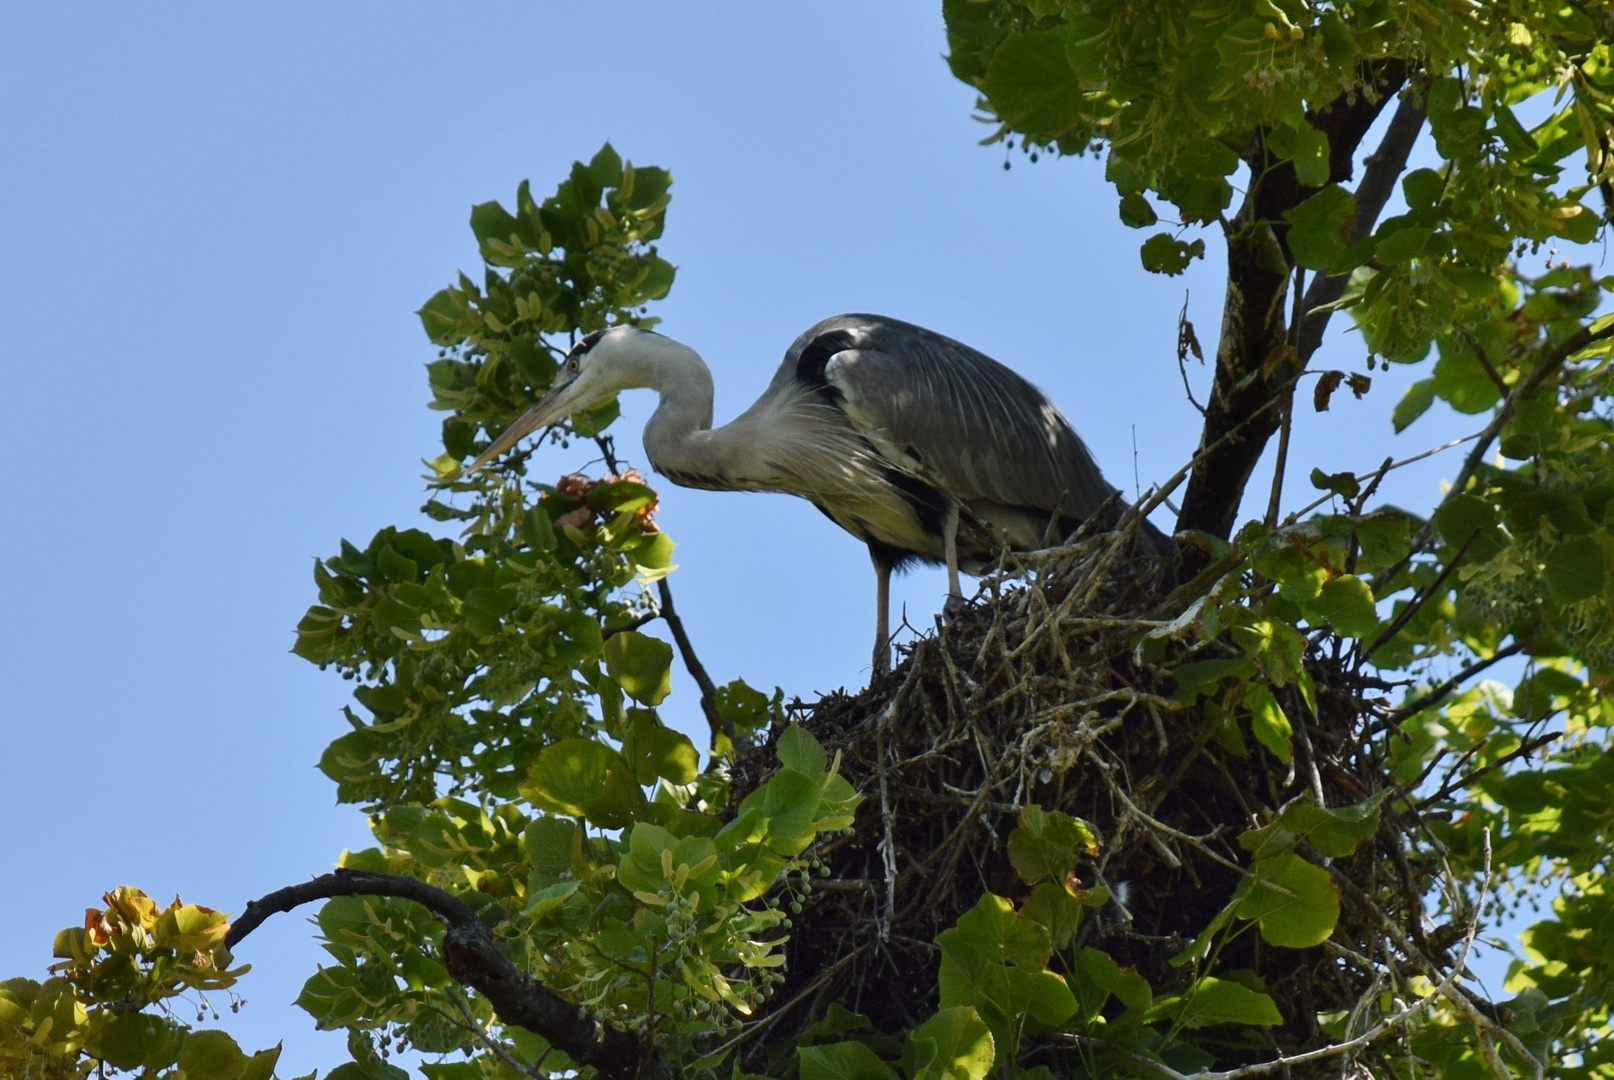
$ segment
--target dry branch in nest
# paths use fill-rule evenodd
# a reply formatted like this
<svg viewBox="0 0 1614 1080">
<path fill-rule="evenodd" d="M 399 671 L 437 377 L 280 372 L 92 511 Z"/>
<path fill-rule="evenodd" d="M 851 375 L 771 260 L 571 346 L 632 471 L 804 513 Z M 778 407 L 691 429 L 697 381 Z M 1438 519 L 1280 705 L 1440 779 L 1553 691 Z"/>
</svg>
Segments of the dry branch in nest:
<svg viewBox="0 0 1614 1080">
<path fill-rule="evenodd" d="M 758 1067 L 833 1002 L 869 1016 L 883 1032 L 907 1030 L 934 1013 L 939 955 L 935 940 L 988 890 L 1020 903 L 1030 891 L 1010 866 L 1005 843 L 1027 803 L 1081 817 L 1098 831 L 1100 850 L 1075 868 L 1083 887 L 1108 886 L 1115 899 L 1085 917 L 1072 947 L 1094 946 L 1145 977 L 1157 995 L 1183 989 L 1195 972 L 1169 962 L 1228 904 L 1250 860 L 1236 839 L 1296 798 L 1318 798 L 1331 807 L 1358 803 L 1391 782 L 1382 747 L 1363 735 L 1376 715 L 1364 696 L 1376 683 L 1312 640 L 1304 661 L 1316 688 L 1317 713 L 1305 712 L 1293 688 L 1271 688 L 1297 723 L 1297 755 L 1287 766 L 1255 746 L 1242 758 L 1215 737 L 1222 716 L 1176 700 L 1169 667 L 1188 658 L 1189 646 L 1177 643 L 1157 665 L 1136 660 L 1138 641 L 1176 616 L 1161 569 L 1134 558 L 1131 536 L 1106 533 L 1043 552 L 1013 556 L 976 602 L 911 646 L 903 663 L 859 694 L 835 693 L 795 711 L 826 749 L 843 753 L 841 771 L 864 796 L 853 835 L 829 841 L 820 853 L 833 877 L 811 884 L 788 947 L 788 978 L 757 1025 L 749 1063 Z M 1244 969 L 1261 979 L 1286 1018 L 1272 1038 L 1224 1050 L 1223 1062 L 1258 1062 L 1335 1043 L 1318 1025 L 1318 1013 L 1356 1011 L 1387 986 L 1411 1000 L 1408 979 L 1421 974 L 1469 1001 L 1447 976 L 1463 935 L 1425 935 L 1422 903 L 1440 869 L 1408 835 L 1419 823 L 1385 804 L 1377 837 L 1330 866 L 1344 902 L 1332 939 L 1311 949 L 1276 948 L 1252 932 L 1236 936 L 1221 950 L 1216 970 Z M 748 750 L 734 765 L 735 798 L 743 797 L 773 770 L 772 747 Z M 1230 642 L 1200 644 L 1193 659 L 1240 655 Z M 1337 1057 L 1316 1062 L 1338 1076 Z"/>
</svg>

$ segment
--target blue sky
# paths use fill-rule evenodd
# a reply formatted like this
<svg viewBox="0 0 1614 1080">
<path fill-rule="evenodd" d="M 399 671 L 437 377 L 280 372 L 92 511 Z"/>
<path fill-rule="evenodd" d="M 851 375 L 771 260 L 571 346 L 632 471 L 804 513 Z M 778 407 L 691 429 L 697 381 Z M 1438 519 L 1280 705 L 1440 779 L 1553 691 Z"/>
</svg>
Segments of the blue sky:
<svg viewBox="0 0 1614 1080">
<path fill-rule="evenodd" d="M 0 556 L 8 569 L 0 634 L 0 799 L 9 887 L 0 893 L 0 977 L 43 974 L 52 936 L 117 883 L 235 911 L 249 898 L 326 870 L 343 847 L 366 845 L 364 822 L 313 765 L 340 732 L 347 685 L 289 655 L 293 626 L 313 597 L 311 561 L 388 524 L 419 524 L 422 460 L 439 452 L 422 366 L 433 354 L 412 312 L 458 270 L 479 266 L 466 215 L 472 203 L 510 197 L 523 177 L 541 194 L 608 138 L 630 160 L 670 168 L 676 180 L 662 252 L 680 268 L 661 329 L 699 349 L 715 371 L 719 422 L 740 411 L 765 385 L 786 346 L 804 327 L 839 311 L 875 311 L 933 327 L 1013 365 L 1058 401 L 1113 482 L 1128 492 L 1169 476 L 1194 450 L 1198 417 L 1184 399 L 1173 349 L 1182 302 L 1210 347 L 1220 314 L 1219 244 L 1183 278 L 1146 275 L 1096 161 L 1005 161 L 971 113 L 975 95 L 947 72 L 939 3 L 667 4 L 577 4 L 13 4 L 0 79 L 0 316 L 8 330 L 0 409 Z M 865 550 L 799 499 L 664 489 L 660 521 L 679 544 L 672 583 L 689 631 L 712 675 L 808 696 L 867 679 L 874 585 Z M 249 1006 L 229 1023 L 250 1050 L 285 1039 L 282 1076 L 339 1063 L 343 1045 L 288 1005 L 320 956 L 299 916 L 280 916 L 243 945 Z M 1366 469 L 1481 426 L 1436 409 L 1402 438 L 1391 438 L 1388 410 L 1418 369 L 1379 373 L 1365 403 L 1340 394 L 1330 414 L 1300 413 L 1287 507 L 1311 500 L 1305 469 Z M 1387 498 L 1426 508 L 1456 464 L 1442 458 L 1391 477 Z M 944 576 L 928 569 L 901 579 L 893 599 L 921 627 L 939 610 Z M 624 397 L 618 447 L 642 465 L 637 433 L 655 402 L 644 393 Z M 1317 364 L 1361 369 L 1361 343 L 1337 323 Z M 682 681 L 664 711 L 672 722 L 699 727 L 694 695 Z M 546 450 L 557 476 L 587 458 Z"/>
</svg>

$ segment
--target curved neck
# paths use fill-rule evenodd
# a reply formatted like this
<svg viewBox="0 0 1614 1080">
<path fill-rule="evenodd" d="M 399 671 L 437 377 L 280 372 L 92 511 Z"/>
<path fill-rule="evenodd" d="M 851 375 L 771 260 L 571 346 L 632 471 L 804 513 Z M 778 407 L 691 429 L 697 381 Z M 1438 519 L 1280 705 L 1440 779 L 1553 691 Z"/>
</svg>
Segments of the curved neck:
<svg viewBox="0 0 1614 1080">
<path fill-rule="evenodd" d="M 714 391 L 710 370 L 694 350 L 665 337 L 646 335 L 629 365 L 627 384 L 657 390 L 661 400 L 645 427 L 643 437 L 646 453 L 655 467 L 661 470 L 663 461 L 672 462 L 682 457 L 681 450 L 691 436 L 711 428 Z"/>
<path fill-rule="evenodd" d="M 734 490 L 766 486 L 766 470 L 757 459 L 756 439 L 747 434 L 746 416 L 713 431 L 712 427 L 713 383 L 709 369 L 694 350 L 670 339 L 658 335 L 639 344 L 645 345 L 630 363 L 632 384 L 657 390 L 661 400 L 644 428 L 643 441 L 647 457 L 655 470 L 681 486 Z"/>
</svg>

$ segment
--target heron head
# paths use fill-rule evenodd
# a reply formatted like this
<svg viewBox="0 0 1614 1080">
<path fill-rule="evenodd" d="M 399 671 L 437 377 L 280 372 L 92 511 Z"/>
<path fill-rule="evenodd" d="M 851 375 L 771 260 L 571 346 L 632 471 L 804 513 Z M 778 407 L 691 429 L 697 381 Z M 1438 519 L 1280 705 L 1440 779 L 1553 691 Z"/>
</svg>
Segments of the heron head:
<svg viewBox="0 0 1614 1080">
<path fill-rule="evenodd" d="M 593 332 L 577 342 L 566 355 L 551 389 L 494 440 L 464 471 L 473 471 L 506 451 L 529 433 L 601 404 L 622 390 L 644 384 L 637 376 L 633 361 L 642 350 L 643 339 L 660 337 L 649 331 L 627 326 L 617 326 Z"/>
</svg>

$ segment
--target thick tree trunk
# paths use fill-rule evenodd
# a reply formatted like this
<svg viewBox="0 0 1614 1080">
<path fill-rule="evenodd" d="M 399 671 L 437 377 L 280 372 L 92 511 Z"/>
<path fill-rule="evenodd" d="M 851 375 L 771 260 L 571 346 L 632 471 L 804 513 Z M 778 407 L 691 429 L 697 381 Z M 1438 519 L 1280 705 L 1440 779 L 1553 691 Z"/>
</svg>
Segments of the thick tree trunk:
<svg viewBox="0 0 1614 1080">
<path fill-rule="evenodd" d="M 1264 144 L 1259 139 L 1244 157 L 1253 177 L 1246 198 L 1227 228 L 1228 275 L 1214 380 L 1199 448 L 1205 455 L 1189 479 L 1177 528 L 1201 530 L 1226 539 L 1231 534 L 1245 490 L 1270 436 L 1278 429 L 1284 410 L 1282 398 L 1293 394 L 1294 380 L 1321 334 L 1322 325 L 1313 319 L 1305 342 L 1295 340 L 1290 322 L 1289 301 L 1293 261 L 1286 243 L 1287 227 L 1282 214 L 1319 190 L 1298 184 L 1291 163 L 1268 164 Z M 1355 151 L 1384 106 L 1407 79 L 1406 65 L 1397 61 L 1368 66 L 1361 74 L 1372 91 L 1343 95 L 1309 119 L 1330 138 L 1330 182 L 1340 183 L 1352 177 Z M 1384 201 L 1382 195 L 1375 205 L 1363 205 L 1355 228 L 1370 227 Z M 1403 147 L 1390 179 L 1406 162 Z"/>
</svg>

